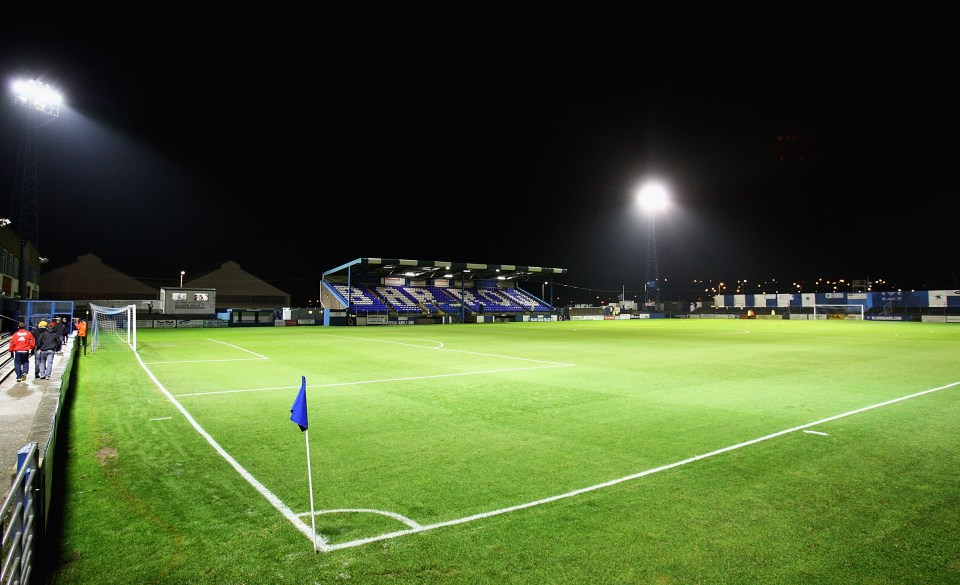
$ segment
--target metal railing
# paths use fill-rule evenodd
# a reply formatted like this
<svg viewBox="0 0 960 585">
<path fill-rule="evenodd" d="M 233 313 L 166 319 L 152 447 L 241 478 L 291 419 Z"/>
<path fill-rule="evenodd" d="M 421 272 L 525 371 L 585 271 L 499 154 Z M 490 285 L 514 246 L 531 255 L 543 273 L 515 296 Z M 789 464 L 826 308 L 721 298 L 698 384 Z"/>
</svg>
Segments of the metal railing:
<svg viewBox="0 0 960 585">
<path fill-rule="evenodd" d="M 0 569 L 0 585 L 24 585 L 29 584 L 33 566 L 35 548 L 38 543 L 36 532 L 38 526 L 36 500 L 39 465 L 39 451 L 38 444 L 34 442 L 24 447 L 18 454 L 18 471 L 10 491 L 4 500 L 0 516 L 3 531 L 2 542 L 2 569 Z"/>
</svg>

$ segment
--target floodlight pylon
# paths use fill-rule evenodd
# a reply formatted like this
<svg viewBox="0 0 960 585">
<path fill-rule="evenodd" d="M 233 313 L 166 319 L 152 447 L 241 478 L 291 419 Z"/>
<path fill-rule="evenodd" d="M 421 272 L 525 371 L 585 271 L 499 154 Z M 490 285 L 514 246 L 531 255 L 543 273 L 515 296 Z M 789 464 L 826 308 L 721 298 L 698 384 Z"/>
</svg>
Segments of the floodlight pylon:
<svg viewBox="0 0 960 585">
<path fill-rule="evenodd" d="M 647 252 L 646 257 L 646 278 L 644 290 L 645 292 L 645 302 L 653 301 L 655 308 L 659 306 L 660 298 L 660 289 L 659 284 L 655 226 L 655 213 L 651 211 L 648 216 L 647 238 L 646 245 Z"/>
<path fill-rule="evenodd" d="M 59 116 L 61 99 L 60 94 L 46 84 L 36 80 L 14 82 L 12 87 L 15 105 L 21 106 L 24 115 L 25 123 L 18 154 L 16 175 L 11 205 L 11 209 L 15 209 L 19 212 L 13 215 L 19 219 L 17 227 L 21 241 L 21 268 L 19 292 L 21 298 L 27 298 L 27 270 L 28 264 L 24 255 L 27 242 L 32 242 L 35 249 L 39 249 L 39 188 L 38 171 L 40 132 L 40 126 Z"/>
</svg>

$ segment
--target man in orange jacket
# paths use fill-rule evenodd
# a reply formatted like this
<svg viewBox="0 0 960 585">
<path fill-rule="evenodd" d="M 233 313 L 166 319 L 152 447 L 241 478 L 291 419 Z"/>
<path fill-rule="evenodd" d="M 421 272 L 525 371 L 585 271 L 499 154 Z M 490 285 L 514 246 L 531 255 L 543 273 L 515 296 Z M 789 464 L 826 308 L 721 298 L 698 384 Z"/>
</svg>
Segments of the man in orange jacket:
<svg viewBox="0 0 960 585">
<path fill-rule="evenodd" d="M 29 358 L 35 347 L 36 343 L 34 336 L 26 328 L 26 324 L 20 321 L 18 330 L 12 335 L 9 344 L 9 350 L 13 357 L 14 361 L 14 368 L 17 378 L 17 382 L 24 382 L 29 372 Z"/>
<path fill-rule="evenodd" d="M 74 318 L 74 328 L 77 333 L 77 340 L 83 348 L 83 353 L 85 356 L 87 345 L 87 322 L 79 318 Z"/>
</svg>

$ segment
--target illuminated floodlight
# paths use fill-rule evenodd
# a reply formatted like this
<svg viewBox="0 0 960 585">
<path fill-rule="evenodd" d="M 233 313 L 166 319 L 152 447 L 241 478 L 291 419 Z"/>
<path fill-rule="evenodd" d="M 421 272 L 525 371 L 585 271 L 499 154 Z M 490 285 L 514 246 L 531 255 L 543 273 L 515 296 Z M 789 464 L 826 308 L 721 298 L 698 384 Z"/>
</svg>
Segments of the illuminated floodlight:
<svg viewBox="0 0 960 585">
<path fill-rule="evenodd" d="M 641 206 L 645 211 L 653 213 L 662 210 L 667 206 L 668 200 L 668 191 L 661 183 L 648 183 L 641 188 L 637 194 L 637 199 Z"/>
<path fill-rule="evenodd" d="M 658 270 L 655 229 L 655 216 L 668 206 L 668 191 L 663 184 L 656 182 L 647 182 L 637 192 L 637 200 L 642 208 L 648 213 L 646 270 L 644 288 L 644 305 L 658 307 L 660 299 L 660 282 Z"/>
<path fill-rule="evenodd" d="M 19 105 L 51 116 L 58 117 L 63 99 L 62 95 L 47 84 L 34 80 L 18 80 L 13 82 L 12 86 L 15 102 Z"/>
</svg>

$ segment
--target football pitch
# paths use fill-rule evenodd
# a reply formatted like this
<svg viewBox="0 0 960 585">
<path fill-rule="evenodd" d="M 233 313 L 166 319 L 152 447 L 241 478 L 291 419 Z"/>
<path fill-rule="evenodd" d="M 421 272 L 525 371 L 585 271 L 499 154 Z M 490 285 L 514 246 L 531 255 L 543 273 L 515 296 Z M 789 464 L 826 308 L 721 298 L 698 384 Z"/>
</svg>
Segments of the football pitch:
<svg viewBox="0 0 960 585">
<path fill-rule="evenodd" d="M 59 583 L 960 583 L 960 328 L 942 324 L 865 322 L 679 319 L 379 327 L 322 327 L 138 330 L 139 352 L 108 350 L 78 357 L 74 393 L 68 401 Z M 289 417 L 303 378 L 306 382 L 309 429 L 305 434 Z"/>
</svg>

